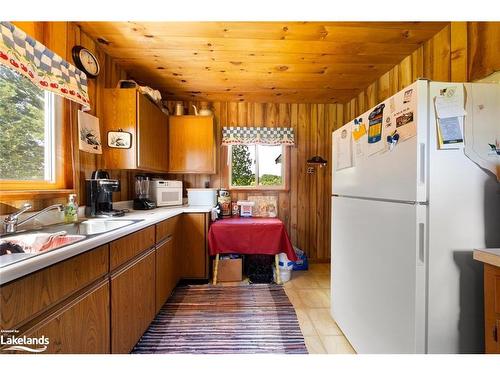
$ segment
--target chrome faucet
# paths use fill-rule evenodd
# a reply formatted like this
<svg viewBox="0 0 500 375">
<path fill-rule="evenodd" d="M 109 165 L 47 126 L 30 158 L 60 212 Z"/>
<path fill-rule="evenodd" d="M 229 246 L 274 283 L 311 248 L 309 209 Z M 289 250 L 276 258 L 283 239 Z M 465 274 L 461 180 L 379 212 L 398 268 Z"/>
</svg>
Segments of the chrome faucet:
<svg viewBox="0 0 500 375">
<path fill-rule="evenodd" d="M 49 206 L 34 214 L 20 221 L 19 220 L 19 216 L 23 213 L 32 208 L 32 205 L 26 202 L 20 210 L 7 216 L 4 220 L 3 225 L 4 233 L 15 233 L 17 230 L 17 226 L 18 226 L 28 221 L 33 219 L 41 214 L 42 214 L 53 209 L 58 209 L 61 213 L 64 209 L 64 206 L 61 204 L 56 204 Z"/>
</svg>

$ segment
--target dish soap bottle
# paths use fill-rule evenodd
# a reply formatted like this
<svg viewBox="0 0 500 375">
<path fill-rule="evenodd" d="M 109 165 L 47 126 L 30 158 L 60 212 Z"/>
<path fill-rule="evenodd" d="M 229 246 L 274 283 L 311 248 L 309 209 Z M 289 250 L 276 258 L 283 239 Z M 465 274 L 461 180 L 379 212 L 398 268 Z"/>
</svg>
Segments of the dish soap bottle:
<svg viewBox="0 0 500 375">
<path fill-rule="evenodd" d="M 75 222 L 78 221 L 78 206 L 75 200 L 76 198 L 76 194 L 70 194 L 69 197 L 68 203 L 65 205 L 64 210 L 64 221 L 67 223 Z"/>
</svg>

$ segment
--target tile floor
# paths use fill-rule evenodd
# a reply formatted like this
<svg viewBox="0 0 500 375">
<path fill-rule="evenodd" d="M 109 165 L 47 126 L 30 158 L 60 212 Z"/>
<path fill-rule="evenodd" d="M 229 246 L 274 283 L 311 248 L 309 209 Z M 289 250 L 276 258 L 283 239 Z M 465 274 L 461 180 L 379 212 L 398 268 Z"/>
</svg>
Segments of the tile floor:
<svg viewBox="0 0 500 375">
<path fill-rule="evenodd" d="M 309 271 L 293 271 L 291 280 L 284 284 L 285 291 L 287 294 L 296 311 L 300 327 L 304 336 L 306 345 L 310 354 L 355 354 L 355 352 L 330 315 L 330 263 L 318 263 L 316 264 L 309 264 Z M 220 283 L 226 285 L 230 285 L 241 284 L 241 282 L 233 283 Z"/>
<path fill-rule="evenodd" d="M 330 315 L 330 264 L 326 263 L 318 263 L 316 264 L 309 264 L 309 271 L 293 271 L 291 280 L 284 284 L 285 290 L 296 311 L 299 323 L 305 339 L 306 345 L 310 354 L 354 354 L 355 352 Z"/>
</svg>

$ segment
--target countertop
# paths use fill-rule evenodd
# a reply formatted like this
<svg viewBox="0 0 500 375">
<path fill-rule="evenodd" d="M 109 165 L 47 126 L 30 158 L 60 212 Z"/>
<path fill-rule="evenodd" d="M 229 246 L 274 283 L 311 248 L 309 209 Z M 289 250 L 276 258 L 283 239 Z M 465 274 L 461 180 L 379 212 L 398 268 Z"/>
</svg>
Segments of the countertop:
<svg viewBox="0 0 500 375">
<path fill-rule="evenodd" d="M 473 258 L 478 261 L 492 265 L 496 267 L 500 267 L 500 249 L 478 249 L 473 252 Z"/>
<path fill-rule="evenodd" d="M 163 207 L 145 211 L 137 211 L 133 210 L 118 219 L 142 220 L 136 223 L 88 238 L 70 245 L 31 257 L 15 263 L 5 266 L 0 269 L 0 285 L 16 279 L 41 269 L 92 249 L 139 230 L 167 219 L 185 213 L 207 213 L 211 211 L 212 206 L 179 206 L 175 207 Z"/>
</svg>

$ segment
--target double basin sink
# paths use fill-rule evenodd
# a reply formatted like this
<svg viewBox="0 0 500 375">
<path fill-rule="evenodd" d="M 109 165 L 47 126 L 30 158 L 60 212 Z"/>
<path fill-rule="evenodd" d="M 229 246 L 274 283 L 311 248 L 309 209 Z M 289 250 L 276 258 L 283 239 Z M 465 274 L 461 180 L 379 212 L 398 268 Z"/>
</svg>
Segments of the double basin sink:
<svg viewBox="0 0 500 375">
<path fill-rule="evenodd" d="M 40 228 L 40 229 L 24 231 L 0 237 L 0 268 L 33 256 L 67 246 L 91 237 L 131 225 L 142 220 L 108 219 L 93 219 L 74 223 L 60 224 L 56 224 Z"/>
</svg>

